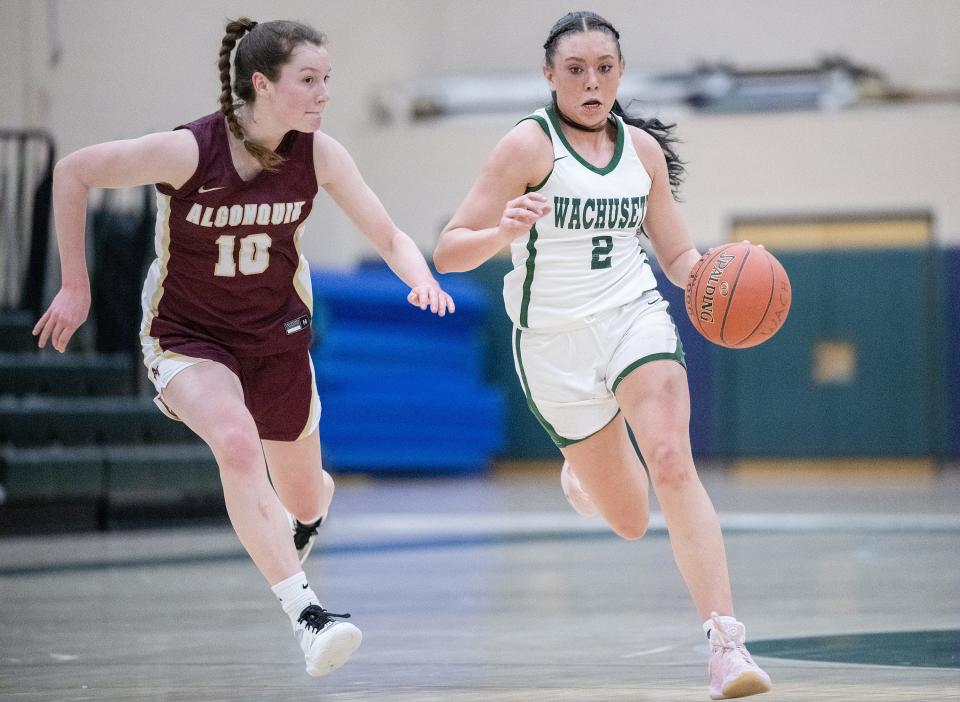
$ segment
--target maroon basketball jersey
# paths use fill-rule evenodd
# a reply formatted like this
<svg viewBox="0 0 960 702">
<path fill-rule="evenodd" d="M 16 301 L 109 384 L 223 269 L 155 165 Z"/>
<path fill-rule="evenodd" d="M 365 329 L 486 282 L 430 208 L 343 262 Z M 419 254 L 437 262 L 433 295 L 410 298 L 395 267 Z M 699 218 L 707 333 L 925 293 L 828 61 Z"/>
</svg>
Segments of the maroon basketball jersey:
<svg viewBox="0 0 960 702">
<path fill-rule="evenodd" d="M 224 116 L 218 112 L 177 128 L 190 129 L 199 145 L 199 164 L 193 176 L 178 190 L 164 184 L 156 185 L 158 206 L 155 243 L 157 257 L 147 276 L 143 290 L 144 332 L 165 350 L 189 347 L 191 339 L 218 342 L 238 356 L 265 356 L 308 346 L 311 338 L 312 295 L 308 263 L 301 253 L 300 240 L 318 188 L 314 169 L 312 133 L 287 132 L 276 152 L 285 159 L 277 172 L 262 171 L 250 181 L 243 181 L 232 164 Z"/>
</svg>

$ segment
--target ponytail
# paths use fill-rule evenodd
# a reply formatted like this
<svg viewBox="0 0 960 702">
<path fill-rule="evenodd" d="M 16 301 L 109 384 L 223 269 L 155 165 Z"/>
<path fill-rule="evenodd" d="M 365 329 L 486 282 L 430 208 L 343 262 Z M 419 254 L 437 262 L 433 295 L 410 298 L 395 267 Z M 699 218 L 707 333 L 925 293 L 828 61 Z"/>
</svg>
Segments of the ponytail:
<svg viewBox="0 0 960 702">
<path fill-rule="evenodd" d="M 657 141 L 665 156 L 667 165 L 669 182 L 675 199 L 678 199 L 679 187 L 685 176 L 685 164 L 679 157 L 674 147 L 678 140 L 674 134 L 675 124 L 665 124 L 655 117 L 648 120 L 637 117 L 628 117 L 617 99 L 613 104 L 612 112 L 620 117 L 625 123 L 643 130 Z"/>
<path fill-rule="evenodd" d="M 231 81 L 231 55 L 235 47 L 244 34 L 251 32 L 257 27 L 258 23 L 244 16 L 237 20 L 228 22 L 219 55 L 218 67 L 220 72 L 221 90 L 219 101 L 221 111 L 224 115 L 231 133 L 242 142 L 245 148 L 266 171 L 277 171 L 284 159 L 275 152 L 248 139 L 235 113 L 234 91 Z M 238 79 L 237 94 L 253 97 L 252 85 L 238 85 L 242 82 Z"/>
</svg>

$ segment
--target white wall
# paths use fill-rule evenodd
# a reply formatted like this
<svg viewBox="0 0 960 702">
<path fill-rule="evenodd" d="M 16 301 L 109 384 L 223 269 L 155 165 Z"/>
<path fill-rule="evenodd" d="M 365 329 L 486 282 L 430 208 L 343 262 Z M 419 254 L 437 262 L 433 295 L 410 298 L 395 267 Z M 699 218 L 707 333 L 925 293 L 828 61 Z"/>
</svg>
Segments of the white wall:
<svg viewBox="0 0 960 702">
<path fill-rule="evenodd" d="M 739 216 L 812 215 L 929 210 L 934 213 L 937 236 L 945 243 L 960 244 L 960 104 L 882 107 L 825 114 L 802 112 L 784 114 L 718 115 L 689 114 L 679 118 L 680 156 L 687 162 L 688 176 L 681 189 L 682 207 L 696 242 L 703 248 L 728 239 L 732 218 Z M 362 143 L 362 159 L 379 165 L 366 176 L 394 216 L 431 249 L 437 232 L 464 196 L 493 144 L 513 125 L 513 118 L 486 117 L 449 120 L 438 126 L 401 127 L 372 134 Z"/>
<path fill-rule="evenodd" d="M 537 75 L 548 27 L 571 6 L 555 0 L 354 0 L 350 2 L 181 0 L 1 0 L 0 9 L 0 76 L 8 87 L 0 107 L 0 126 L 40 126 L 52 129 L 63 153 L 90 143 L 168 128 L 216 109 L 218 89 L 216 59 L 225 18 L 245 13 L 259 20 L 281 17 L 307 21 L 328 33 L 334 68 L 333 99 L 326 113 L 325 129 L 346 144 L 400 225 L 426 249 L 432 248 L 437 229 L 463 196 L 489 148 L 519 115 L 380 129 L 370 122 L 368 103 L 375 89 L 419 77 L 464 74 Z M 804 113 L 736 116 L 681 115 L 682 156 L 691 164 L 683 205 L 698 243 L 707 245 L 726 236 L 729 215 L 932 208 L 943 240 L 960 241 L 960 193 L 954 155 L 960 152 L 960 106 L 948 106 L 892 107 L 827 114 Z M 698 61 L 728 61 L 742 67 L 810 65 L 826 54 L 839 53 L 883 72 L 896 85 L 942 88 L 960 85 L 960 6 L 956 0 L 750 0 L 700 1 L 598 0 L 589 5 L 619 27 L 628 70 L 683 70 Z M 317 262 L 346 265 L 370 250 L 322 194 L 308 234 L 307 253 Z M 62 46 L 62 61 L 53 68 L 46 59 L 58 36 Z"/>
<path fill-rule="evenodd" d="M 698 240 L 708 244 L 729 238 L 730 218 L 740 215 L 825 214 L 930 210 L 934 215 L 935 232 L 942 243 L 960 244 L 960 169 L 956 166 L 960 149 L 960 103 L 949 105 L 891 106 L 822 114 L 754 115 L 739 118 L 695 117 L 684 122 L 682 135 L 687 142 L 690 174 L 684 193 L 687 214 Z"/>
<path fill-rule="evenodd" d="M 14 28 L 21 23 L 21 7 L 16 3 L 0 3 L 0 46 L 4 47 L 0 61 L 0 80 L 7 88 L 4 97 L 0 102 L 0 128 L 20 127 L 26 124 L 22 113 L 25 100 L 23 93 L 27 83 L 21 77 L 23 70 L 23 58 L 28 49 L 26 43 L 13 41 L 15 37 Z"/>
<path fill-rule="evenodd" d="M 569 10 L 590 9 L 604 16 L 618 28 L 628 68 L 675 69 L 696 60 L 729 61 L 748 66 L 777 64 L 802 66 L 825 54 L 843 53 L 863 63 L 877 67 L 897 83 L 930 85 L 947 83 L 956 86 L 960 75 L 960 5 L 954 0 L 673 0 L 664 3 L 647 0 L 599 0 L 573 3 L 553 0 L 492 0 L 439 2 L 433 25 L 442 31 L 435 41 L 437 69 L 453 72 L 486 69 L 513 71 L 536 67 L 543 54 L 540 48 L 552 23 Z"/>
<path fill-rule="evenodd" d="M 3 0 L 0 4 L 0 82 L 3 87 L 3 96 L 0 100 L 0 128 L 20 128 L 43 125 L 48 102 L 46 83 L 50 66 L 50 57 L 47 49 L 46 32 L 42 18 L 38 18 L 36 10 L 41 7 L 39 3 L 26 0 Z"/>
</svg>

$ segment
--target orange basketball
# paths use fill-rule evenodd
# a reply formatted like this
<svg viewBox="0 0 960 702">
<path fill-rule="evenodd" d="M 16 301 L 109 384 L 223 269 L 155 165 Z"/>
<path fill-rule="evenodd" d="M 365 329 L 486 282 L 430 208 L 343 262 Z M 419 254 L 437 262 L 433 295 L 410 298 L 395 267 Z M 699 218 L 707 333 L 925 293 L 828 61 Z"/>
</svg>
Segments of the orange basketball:
<svg viewBox="0 0 960 702">
<path fill-rule="evenodd" d="M 688 315 L 695 328 L 712 343 L 731 348 L 746 348 L 755 346 L 769 339 L 782 327 L 791 305 L 792 295 L 789 278 L 779 261 L 763 247 L 745 241 L 716 247 L 704 254 L 692 270 L 685 291 L 685 304 Z"/>
</svg>

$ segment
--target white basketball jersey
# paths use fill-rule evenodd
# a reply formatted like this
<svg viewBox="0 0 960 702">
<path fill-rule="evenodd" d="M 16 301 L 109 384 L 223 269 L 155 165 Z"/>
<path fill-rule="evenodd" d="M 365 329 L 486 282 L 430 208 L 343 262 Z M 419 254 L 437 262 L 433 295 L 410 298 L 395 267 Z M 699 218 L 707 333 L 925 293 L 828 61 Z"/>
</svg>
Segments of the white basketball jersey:
<svg viewBox="0 0 960 702">
<path fill-rule="evenodd" d="M 636 152 L 625 124 L 616 116 L 617 135 L 613 157 L 605 167 L 597 167 L 584 160 L 567 142 L 552 106 L 524 118 L 536 120 L 551 139 L 555 155 L 553 170 L 541 184 L 530 189 L 546 197 L 553 210 L 533 227 L 527 236 L 518 237 L 511 245 L 513 269 L 505 276 L 503 293 L 507 312 L 514 324 L 520 328 L 542 330 L 573 328 L 588 323 L 594 314 L 618 307 L 638 298 L 646 291 L 656 287 L 656 281 L 637 235 L 645 215 L 651 180 Z"/>
</svg>

